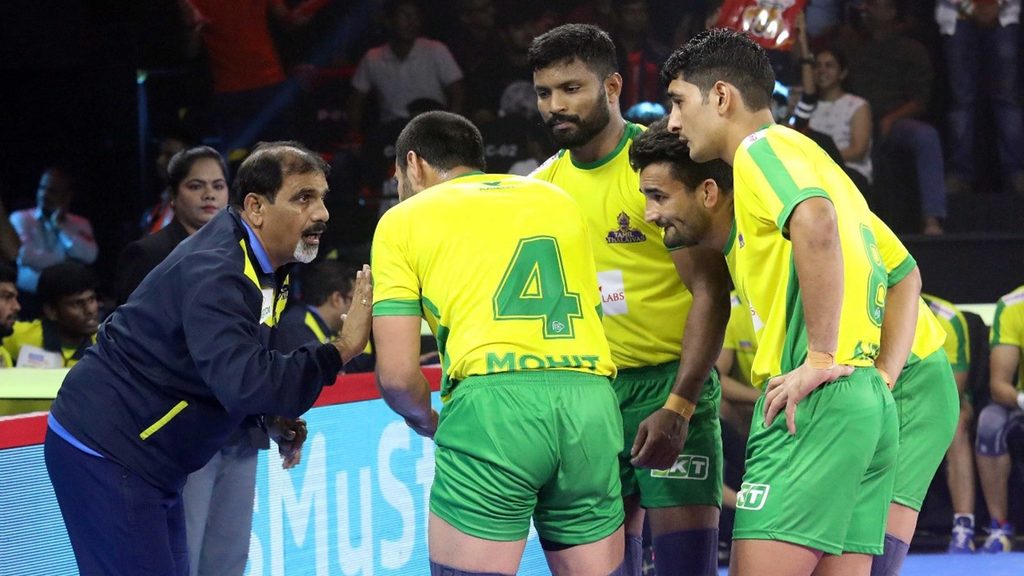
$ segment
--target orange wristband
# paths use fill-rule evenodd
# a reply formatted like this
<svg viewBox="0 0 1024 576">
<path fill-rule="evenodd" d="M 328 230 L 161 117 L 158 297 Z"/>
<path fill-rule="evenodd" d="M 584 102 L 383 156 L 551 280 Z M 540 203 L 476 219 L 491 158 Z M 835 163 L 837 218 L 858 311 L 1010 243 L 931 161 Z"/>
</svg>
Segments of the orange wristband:
<svg viewBox="0 0 1024 576">
<path fill-rule="evenodd" d="M 674 393 L 670 393 L 663 407 L 665 409 L 669 410 L 678 414 L 688 421 L 690 420 L 696 408 L 695 404 L 689 400 L 681 396 Z"/>
<path fill-rule="evenodd" d="M 889 389 L 892 390 L 894 386 L 894 383 L 892 378 L 885 370 L 881 368 L 876 366 L 876 369 L 880 374 L 883 380 Z"/>
<path fill-rule="evenodd" d="M 819 352 L 808 349 L 807 362 L 812 368 L 825 370 L 830 369 L 835 366 L 835 358 L 834 353 L 826 352 Z"/>
</svg>

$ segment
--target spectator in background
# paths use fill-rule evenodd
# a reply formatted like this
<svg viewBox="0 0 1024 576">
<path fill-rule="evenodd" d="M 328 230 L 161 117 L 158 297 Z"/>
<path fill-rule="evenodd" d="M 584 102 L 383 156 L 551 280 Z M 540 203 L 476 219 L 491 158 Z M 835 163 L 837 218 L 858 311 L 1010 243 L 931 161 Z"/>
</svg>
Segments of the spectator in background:
<svg viewBox="0 0 1024 576">
<path fill-rule="evenodd" d="M 457 21 L 446 36 L 448 46 L 452 55 L 467 78 L 472 76 L 485 63 L 497 56 L 502 50 L 502 39 L 496 24 L 496 8 L 492 0 L 457 0 Z"/>
<path fill-rule="evenodd" d="M 947 183 L 951 192 L 962 192 L 974 183 L 976 172 L 974 163 L 977 108 L 981 91 L 987 92 L 994 112 L 998 154 L 1004 188 L 1024 195 L 1024 120 L 1022 116 L 1019 70 L 1020 16 L 1021 0 L 937 0 L 934 15 L 941 34 L 948 69 L 952 102 L 947 116 L 950 130 L 949 163 L 950 174 Z"/>
<path fill-rule="evenodd" d="M 330 0 L 306 0 L 291 8 L 285 0 L 177 0 L 190 34 L 189 42 L 192 52 L 197 52 L 200 39 L 207 52 L 214 82 L 213 113 L 222 139 L 221 146 L 230 161 L 242 160 L 254 142 L 294 136 L 290 111 L 295 93 L 286 82 L 286 75 L 269 29 L 270 16 L 290 31 L 304 25 Z"/>
<path fill-rule="evenodd" d="M 934 235 L 943 233 L 941 222 L 946 216 L 946 193 L 941 142 L 936 128 L 918 118 L 926 113 L 930 102 L 933 71 L 927 51 L 922 44 L 904 35 L 899 28 L 899 7 L 896 0 L 864 0 L 863 16 L 867 34 L 843 51 L 849 56 L 850 90 L 868 100 L 875 122 L 875 145 L 879 153 L 876 159 L 890 162 L 901 153 L 912 154 L 917 177 L 923 222 L 922 233 Z"/>
<path fill-rule="evenodd" d="M 794 50 L 800 64 L 803 93 L 796 112 L 799 118 L 806 118 L 810 129 L 828 135 L 837 147 L 842 160 L 841 164 L 862 193 L 867 197 L 872 177 L 871 144 L 873 126 L 870 106 L 866 100 L 845 91 L 843 85 L 849 75 L 847 59 L 841 51 L 835 48 L 821 49 L 815 55 L 810 51 L 804 17 L 800 16 L 797 20 L 798 37 Z"/>
<path fill-rule="evenodd" d="M 141 227 L 143 235 L 156 233 L 174 221 L 174 212 L 171 186 L 168 181 L 168 165 L 172 157 L 179 152 L 189 147 L 185 140 L 175 136 L 168 136 L 160 139 L 155 160 L 155 171 L 160 191 L 159 201 L 144 213 L 141 222 Z"/>
<path fill-rule="evenodd" d="M 20 246 L 20 240 L 18 234 L 10 223 L 9 215 L 2 201 L 0 201 L 0 262 L 9 262 L 13 263 L 17 258 Z"/>
<path fill-rule="evenodd" d="M 486 165 L 490 173 L 528 175 L 555 151 L 550 147 L 550 138 L 546 135 L 536 105 L 536 95 L 531 81 L 515 81 L 508 85 L 502 95 L 498 117 L 492 121 L 478 123 L 484 139 Z"/>
<path fill-rule="evenodd" d="M 18 314 L 21 308 L 18 299 L 18 293 L 16 285 L 17 274 L 16 269 L 4 262 L 0 261 L 0 341 L 13 333 L 13 327 L 17 319 Z M 6 348 L 0 347 L 0 368 L 9 368 L 13 366 L 13 360 Z"/>
<path fill-rule="evenodd" d="M 397 118 L 410 118 L 408 104 L 416 99 L 427 98 L 444 103 L 447 109 L 458 112 L 462 110 L 465 98 L 463 74 L 446 46 L 441 42 L 421 37 L 421 18 L 418 4 L 413 0 L 390 0 L 385 7 L 391 39 L 387 43 L 369 50 L 360 61 L 352 80 L 353 91 L 349 103 L 349 124 L 358 131 L 362 128 L 368 99 L 373 94 L 379 108 L 379 122 L 384 123 Z"/>
<path fill-rule="evenodd" d="M 94 343 L 99 323 L 99 312 L 95 276 L 83 264 L 69 261 L 56 264 L 43 270 L 38 283 L 38 296 L 42 306 L 43 317 L 30 321 L 16 322 L 10 335 L 1 343 L 19 367 L 56 368 L 73 366 L 82 358 L 87 348 Z"/>
<path fill-rule="evenodd" d="M 951 541 L 948 548 L 949 553 L 970 553 L 974 551 L 974 507 L 975 503 L 974 462 L 971 446 L 971 423 L 973 419 L 973 407 L 970 393 L 967 389 L 970 364 L 970 341 L 967 322 L 963 315 L 952 303 L 928 294 L 921 294 L 924 300 L 946 333 L 946 337 L 943 347 L 952 369 L 960 397 L 959 419 L 952 442 L 946 454 L 947 468 L 947 479 L 954 515 Z"/>
<path fill-rule="evenodd" d="M 274 348 L 288 352 L 310 342 L 327 343 L 341 331 L 346 316 L 352 304 L 356 271 L 336 260 L 324 260 L 307 266 L 300 272 L 301 288 L 301 298 L 288 306 L 279 323 Z M 364 351 L 345 366 L 345 372 L 367 372 L 373 370 L 373 357 Z"/>
<path fill-rule="evenodd" d="M 492 55 L 471 74 L 466 75 L 467 88 L 466 92 L 467 108 L 471 120 L 479 126 L 493 120 L 498 114 L 501 100 L 507 88 L 513 83 L 523 81 L 532 82 L 532 71 L 528 65 L 528 50 L 533 38 L 536 34 L 539 17 L 536 9 L 526 2 L 501 2 L 498 32 L 500 39 L 501 52 Z M 502 172 L 493 168 L 488 164 L 489 169 L 493 172 Z"/>
<path fill-rule="evenodd" d="M 180 151 L 172 157 L 167 167 L 167 181 L 172 209 L 173 219 L 169 225 L 158 232 L 127 245 L 120 255 L 115 282 L 116 295 L 118 304 L 124 303 L 149 272 L 154 268 L 182 241 L 209 221 L 228 204 L 228 190 L 225 161 L 215 149 L 205 146 L 199 146 Z"/>
<path fill-rule="evenodd" d="M 623 79 L 622 93 L 620 97 L 621 110 L 626 111 L 639 102 L 664 102 L 666 98 L 664 87 L 659 77 L 660 67 L 670 51 L 656 42 L 652 36 L 649 8 L 647 0 L 626 0 L 615 3 L 617 22 L 614 36 L 620 73 Z"/>
<path fill-rule="evenodd" d="M 1011 465 L 1007 442 L 1009 436 L 1019 437 L 1024 428 L 1024 364 L 1021 360 L 1024 347 L 1024 286 L 1020 286 L 1012 292 L 1002 297 L 997 304 L 990 335 L 990 390 L 992 402 L 982 409 L 978 418 L 976 460 L 982 490 L 991 520 L 988 536 L 981 551 L 990 553 L 1009 552 L 1012 548 L 1015 527 L 1008 521 L 1008 487 Z"/>
<path fill-rule="evenodd" d="M 86 264 L 92 264 L 96 259 L 99 250 L 94 239 L 92 225 L 87 219 L 69 212 L 69 207 L 74 195 L 74 184 L 67 172 L 61 168 L 51 166 L 42 173 L 37 192 L 37 206 L 33 209 L 20 210 L 11 214 L 9 219 L 21 242 L 17 258 L 18 272 L 18 289 L 25 295 L 36 295 L 40 275 L 45 268 L 69 259 Z"/>
</svg>

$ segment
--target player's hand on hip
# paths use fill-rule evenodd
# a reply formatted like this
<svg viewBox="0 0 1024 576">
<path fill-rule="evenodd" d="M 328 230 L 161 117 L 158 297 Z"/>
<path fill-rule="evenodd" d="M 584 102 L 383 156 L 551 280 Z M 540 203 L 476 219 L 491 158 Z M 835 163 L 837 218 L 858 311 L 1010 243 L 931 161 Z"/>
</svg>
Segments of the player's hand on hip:
<svg viewBox="0 0 1024 576">
<path fill-rule="evenodd" d="M 432 408 L 427 418 L 422 421 L 410 418 L 405 419 L 406 424 L 419 435 L 428 438 L 433 438 L 437 430 L 439 418 L 439 413 Z"/>
<path fill-rule="evenodd" d="M 764 404 L 764 427 L 770 426 L 778 413 L 784 409 L 788 429 L 790 434 L 796 434 L 795 414 L 798 403 L 814 390 L 823 384 L 851 374 L 854 370 L 854 366 L 836 365 L 826 369 L 816 369 L 805 363 L 798 368 L 786 374 L 770 379 L 767 384 L 767 391 Z"/>
<path fill-rule="evenodd" d="M 268 418 L 268 433 L 278 446 L 279 453 L 282 458 L 282 467 L 286 470 L 297 465 L 301 460 L 301 449 L 308 435 L 307 425 L 304 419 L 300 418 L 292 419 L 275 416 Z"/>
<path fill-rule="evenodd" d="M 373 287 L 371 271 L 369 265 L 363 265 L 362 269 L 358 271 L 353 292 L 352 304 L 347 314 L 342 315 L 343 325 L 339 339 L 341 353 L 344 362 L 348 362 L 364 350 L 369 339 L 369 334 L 372 321 Z"/>
<path fill-rule="evenodd" d="M 688 433 L 688 421 L 677 413 L 667 409 L 660 408 L 643 420 L 638 427 L 636 437 L 630 452 L 632 465 L 639 468 L 667 469 L 674 465 L 684 446 Z"/>
</svg>

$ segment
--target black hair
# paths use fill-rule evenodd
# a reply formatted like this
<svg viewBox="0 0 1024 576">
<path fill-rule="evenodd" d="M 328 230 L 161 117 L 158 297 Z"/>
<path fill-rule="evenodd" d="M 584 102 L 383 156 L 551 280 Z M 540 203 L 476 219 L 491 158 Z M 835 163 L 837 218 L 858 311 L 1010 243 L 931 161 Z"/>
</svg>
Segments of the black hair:
<svg viewBox="0 0 1024 576">
<path fill-rule="evenodd" d="M 836 60 L 839 67 L 840 71 L 849 71 L 848 59 L 845 53 L 840 49 L 834 45 L 830 45 L 820 49 L 815 52 L 815 56 L 825 53 L 829 53 L 833 55 Z"/>
<path fill-rule="evenodd" d="M 528 52 L 528 65 L 534 72 L 556 64 L 567 63 L 577 59 L 583 63 L 601 79 L 617 71 L 617 59 L 615 45 L 607 33 L 595 26 L 587 24 L 564 24 L 534 38 Z"/>
<path fill-rule="evenodd" d="M 97 286 L 96 277 L 84 264 L 69 260 L 44 268 L 39 277 L 37 288 L 37 296 L 43 305 L 57 306 L 62 298 L 75 295 L 88 290 L 95 290 Z"/>
<path fill-rule="evenodd" d="M 435 169 L 443 171 L 459 166 L 464 166 L 481 170 L 485 169 L 484 147 L 482 137 L 477 127 L 464 117 L 453 113 L 442 111 L 432 111 L 418 115 L 409 122 L 399 135 L 395 147 L 396 159 L 399 167 L 404 171 L 407 166 L 407 153 L 413 151 Z"/>
<path fill-rule="evenodd" d="M 344 297 L 352 290 L 356 273 L 352 268 L 336 260 L 323 260 L 304 267 L 300 275 L 302 290 L 302 301 L 306 304 L 313 306 L 319 306 L 325 303 L 334 292 L 340 292 Z"/>
<path fill-rule="evenodd" d="M 217 161 L 226 180 L 227 176 L 227 168 L 223 157 L 214 149 L 208 146 L 198 146 L 181 150 L 172 157 L 167 165 L 168 183 L 172 196 L 176 196 L 178 187 L 187 177 L 193 165 L 201 159 L 212 159 Z"/>
<path fill-rule="evenodd" d="M 666 86 L 681 75 L 686 82 L 696 85 L 705 99 L 716 81 L 725 81 L 736 87 L 749 111 L 758 111 L 769 107 L 775 83 L 775 76 L 765 52 L 760 46 L 743 33 L 728 29 L 718 28 L 701 32 L 672 54 L 662 67 L 661 78 Z"/>
<path fill-rule="evenodd" d="M 0 283 L 7 283 L 16 284 L 17 280 L 17 270 L 12 266 L 6 262 L 0 260 Z"/>
<path fill-rule="evenodd" d="M 397 13 L 399 8 L 404 5 L 413 5 L 418 11 L 420 8 L 418 0 L 389 0 L 383 4 L 383 13 L 388 20 L 394 18 Z"/>
<path fill-rule="evenodd" d="M 297 174 L 322 173 L 326 178 L 330 173 L 330 166 L 317 154 L 296 141 L 260 142 L 248 157 L 242 162 L 237 171 L 231 191 L 230 199 L 231 205 L 241 209 L 247 194 L 254 193 L 265 197 L 270 203 L 274 202 L 286 176 Z"/>
<path fill-rule="evenodd" d="M 696 188 L 707 179 L 713 179 L 721 190 L 731 193 L 733 189 L 733 177 L 732 168 L 720 159 L 699 163 L 691 159 L 687 145 L 679 139 L 678 135 L 669 132 L 667 128 L 667 118 L 662 118 L 654 123 L 634 141 L 630 149 L 629 158 L 631 166 L 637 172 L 650 165 L 661 162 L 669 163 L 674 176 L 691 190 Z"/>
</svg>

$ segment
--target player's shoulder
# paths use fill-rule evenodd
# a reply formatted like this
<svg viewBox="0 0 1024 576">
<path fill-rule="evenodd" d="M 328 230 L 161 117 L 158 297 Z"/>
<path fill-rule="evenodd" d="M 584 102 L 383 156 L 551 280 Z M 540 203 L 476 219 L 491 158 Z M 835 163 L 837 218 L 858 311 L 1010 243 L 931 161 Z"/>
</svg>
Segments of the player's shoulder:
<svg viewBox="0 0 1024 576">
<path fill-rule="evenodd" d="M 920 295 L 924 300 L 932 312 L 937 316 L 951 323 L 956 322 L 963 322 L 963 318 L 962 314 L 954 304 L 948 301 L 933 295 L 927 294 Z"/>
<path fill-rule="evenodd" d="M 567 149 L 560 149 L 549 157 L 528 175 L 531 178 L 546 181 L 551 181 L 562 164 L 568 162 L 569 152 Z"/>
<path fill-rule="evenodd" d="M 1011 292 L 1002 296 L 998 301 L 998 305 L 1004 309 L 1012 308 L 1016 310 L 1024 310 L 1024 284 Z"/>
</svg>

